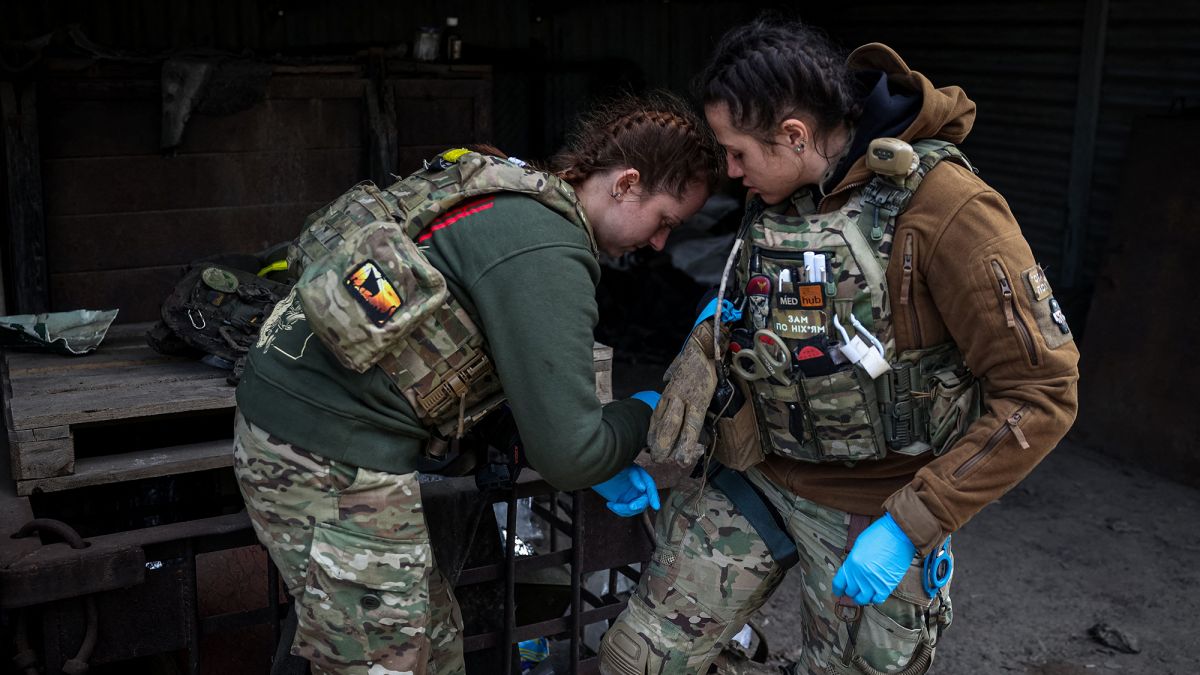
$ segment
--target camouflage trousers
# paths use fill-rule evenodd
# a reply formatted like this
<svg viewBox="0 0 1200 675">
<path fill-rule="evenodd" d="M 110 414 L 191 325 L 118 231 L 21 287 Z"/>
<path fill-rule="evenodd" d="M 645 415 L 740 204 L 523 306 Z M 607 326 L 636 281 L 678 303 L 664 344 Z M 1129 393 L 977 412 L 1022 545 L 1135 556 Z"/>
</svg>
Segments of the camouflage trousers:
<svg viewBox="0 0 1200 675">
<path fill-rule="evenodd" d="M 297 606 L 298 627 L 291 652 L 310 660 L 313 672 L 363 675 L 464 673 L 461 614 L 449 584 L 434 564 L 416 474 L 389 474 L 332 461 L 284 442 L 244 419 L 239 412 L 235 424 L 235 473 L 258 539 L 268 550 Z"/>
<path fill-rule="evenodd" d="M 605 636 L 601 648 L 601 672 L 610 675 L 706 673 L 722 649 L 777 589 L 785 573 L 773 560 L 764 541 L 724 493 L 710 485 L 698 485 L 692 490 L 676 490 L 656 521 L 656 548 L 628 605 Z M 918 557 L 894 593 L 881 605 L 863 607 L 857 622 L 838 619 L 831 580 L 843 561 L 850 514 L 816 504 L 783 490 L 753 468 L 744 473 L 778 511 L 799 551 L 799 562 L 789 571 L 802 577 L 803 589 L 795 638 L 803 648 L 792 672 L 819 675 L 874 673 L 916 675 L 929 669 L 938 636 L 952 619 L 948 584 L 932 602 L 921 587 L 921 565 Z"/>
</svg>

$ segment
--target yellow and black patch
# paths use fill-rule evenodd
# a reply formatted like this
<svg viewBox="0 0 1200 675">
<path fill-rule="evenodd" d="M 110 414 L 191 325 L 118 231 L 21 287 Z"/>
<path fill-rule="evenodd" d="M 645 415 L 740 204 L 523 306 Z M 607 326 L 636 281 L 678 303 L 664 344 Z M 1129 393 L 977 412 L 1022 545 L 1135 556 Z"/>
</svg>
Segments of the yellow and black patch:
<svg viewBox="0 0 1200 675">
<path fill-rule="evenodd" d="M 351 294 L 364 309 L 369 320 L 378 326 L 384 325 L 403 304 L 396 289 L 378 264 L 371 260 L 367 260 L 356 266 L 343 281 Z"/>
</svg>

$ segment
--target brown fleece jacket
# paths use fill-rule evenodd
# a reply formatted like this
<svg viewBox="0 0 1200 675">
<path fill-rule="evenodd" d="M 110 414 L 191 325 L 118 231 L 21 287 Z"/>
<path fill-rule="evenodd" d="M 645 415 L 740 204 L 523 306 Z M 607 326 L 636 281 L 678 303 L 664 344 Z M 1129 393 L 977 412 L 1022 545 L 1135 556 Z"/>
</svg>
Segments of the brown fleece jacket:
<svg viewBox="0 0 1200 675">
<path fill-rule="evenodd" d="M 898 352 L 953 341 L 960 347 L 972 372 L 981 379 L 985 396 L 984 414 L 941 457 L 891 455 L 880 461 L 847 465 L 803 463 L 773 455 L 760 466 L 772 479 L 802 497 L 849 512 L 876 515 L 889 511 L 923 555 L 1025 477 L 1068 431 L 1077 411 L 1078 352 L 1064 321 L 1054 321 L 1049 288 L 1040 276 L 1030 249 L 1004 199 L 970 171 L 952 162 L 941 162 L 926 177 L 898 221 L 887 276 Z M 907 141 L 934 138 L 960 143 L 974 122 L 975 106 L 957 86 L 935 89 L 928 79 L 910 69 L 892 49 L 877 43 L 858 48 L 849 58 L 849 68 L 883 70 L 891 81 L 923 95 L 922 111 L 901 137 Z M 871 174 L 861 157 L 819 206 L 822 212 L 836 211 Z M 912 266 L 906 280 L 902 252 L 912 250 Z"/>
</svg>

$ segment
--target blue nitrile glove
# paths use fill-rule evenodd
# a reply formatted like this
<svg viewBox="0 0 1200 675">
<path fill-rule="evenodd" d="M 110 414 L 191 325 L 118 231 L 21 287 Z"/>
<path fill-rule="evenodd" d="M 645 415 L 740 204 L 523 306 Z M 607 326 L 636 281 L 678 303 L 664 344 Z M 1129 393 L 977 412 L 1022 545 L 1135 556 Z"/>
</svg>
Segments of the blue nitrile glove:
<svg viewBox="0 0 1200 675">
<path fill-rule="evenodd" d="M 657 487 L 649 473 L 639 466 L 632 465 L 617 473 L 613 478 L 591 487 L 607 500 L 607 507 L 614 513 L 622 517 L 629 517 L 642 513 L 648 506 L 655 510 L 661 508 Z"/>
<path fill-rule="evenodd" d="M 648 405 L 652 411 L 656 408 L 661 397 L 661 393 L 651 390 L 644 390 L 631 395 L 630 398 L 638 400 Z"/>
<path fill-rule="evenodd" d="M 728 300 L 722 300 L 722 312 L 721 319 L 723 323 L 727 323 L 740 320 L 742 315 L 741 311 L 735 308 L 734 304 Z M 714 296 L 706 306 L 701 311 L 694 323 L 693 328 L 705 320 L 710 318 L 714 315 L 716 310 L 717 298 Z"/>
<path fill-rule="evenodd" d="M 913 561 L 917 549 L 889 513 L 885 515 L 862 531 L 852 547 L 844 563 L 833 578 L 832 588 L 835 596 L 848 596 L 860 605 L 881 604 L 897 586 Z"/>
</svg>

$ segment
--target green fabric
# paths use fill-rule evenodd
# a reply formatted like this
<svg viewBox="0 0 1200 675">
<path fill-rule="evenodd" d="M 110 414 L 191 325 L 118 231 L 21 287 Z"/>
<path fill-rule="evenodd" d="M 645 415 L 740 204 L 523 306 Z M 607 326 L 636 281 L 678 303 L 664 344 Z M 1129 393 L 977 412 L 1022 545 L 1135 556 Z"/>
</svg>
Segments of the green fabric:
<svg viewBox="0 0 1200 675">
<path fill-rule="evenodd" d="M 644 442 L 651 409 L 639 401 L 618 401 L 602 408 L 596 398 L 593 362 L 593 331 L 598 315 L 594 295 L 600 272 L 584 231 L 530 198 L 514 195 L 498 195 L 494 207 L 456 221 L 422 243 L 431 262 L 444 274 L 452 293 L 481 326 L 519 428 L 530 464 L 558 489 L 576 489 L 604 481 L 629 464 Z M 253 348 L 237 396 L 238 406 L 249 420 L 283 440 L 335 460 L 392 473 L 413 471 L 427 432 L 383 372 L 375 367 L 361 374 L 342 368 L 310 331 L 294 297 L 275 311 L 284 318 L 271 334 L 271 343 Z"/>
</svg>

